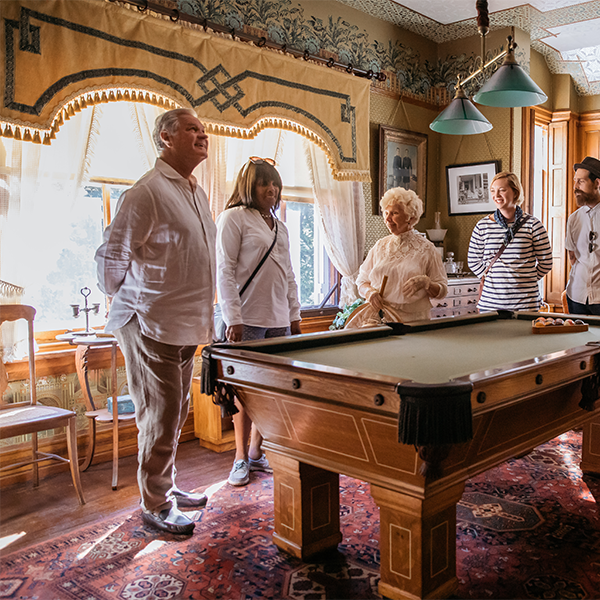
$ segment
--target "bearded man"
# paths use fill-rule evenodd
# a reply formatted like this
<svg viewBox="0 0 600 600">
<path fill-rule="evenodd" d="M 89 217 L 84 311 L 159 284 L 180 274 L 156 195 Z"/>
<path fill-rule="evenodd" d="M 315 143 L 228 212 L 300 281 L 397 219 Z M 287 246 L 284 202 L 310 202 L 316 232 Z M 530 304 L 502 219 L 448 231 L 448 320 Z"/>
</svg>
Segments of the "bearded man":
<svg viewBox="0 0 600 600">
<path fill-rule="evenodd" d="M 574 165 L 574 192 L 579 208 L 569 216 L 567 224 L 566 246 L 571 266 L 569 279 L 566 290 L 569 312 L 575 314 L 600 315 L 600 160 L 587 156 L 582 162 Z"/>
</svg>

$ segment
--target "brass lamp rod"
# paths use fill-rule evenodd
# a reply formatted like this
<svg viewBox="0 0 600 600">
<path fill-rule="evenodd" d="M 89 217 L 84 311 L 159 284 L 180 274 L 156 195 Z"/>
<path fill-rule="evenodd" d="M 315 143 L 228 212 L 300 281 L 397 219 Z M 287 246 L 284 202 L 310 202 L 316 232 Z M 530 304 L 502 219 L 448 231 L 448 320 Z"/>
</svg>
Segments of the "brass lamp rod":
<svg viewBox="0 0 600 600">
<path fill-rule="evenodd" d="M 478 28 L 481 38 L 481 61 L 485 61 L 485 39 L 489 29 L 489 21 L 488 4 L 487 0 L 477 0 L 476 3 Z M 509 36 L 508 48 L 500 53 L 489 61 L 483 65 L 461 82 L 459 77 L 457 86 L 459 87 L 467 83 L 497 61 L 506 56 L 509 51 L 513 50 L 517 45 L 513 43 L 514 37 L 514 26 L 511 29 L 511 36 Z"/>
<path fill-rule="evenodd" d="M 509 50 L 508 49 L 501 52 L 495 57 L 482 66 L 469 76 L 461 82 L 459 80 L 459 85 L 463 85 L 470 81 L 473 78 L 482 72 L 491 65 L 508 54 Z"/>
</svg>

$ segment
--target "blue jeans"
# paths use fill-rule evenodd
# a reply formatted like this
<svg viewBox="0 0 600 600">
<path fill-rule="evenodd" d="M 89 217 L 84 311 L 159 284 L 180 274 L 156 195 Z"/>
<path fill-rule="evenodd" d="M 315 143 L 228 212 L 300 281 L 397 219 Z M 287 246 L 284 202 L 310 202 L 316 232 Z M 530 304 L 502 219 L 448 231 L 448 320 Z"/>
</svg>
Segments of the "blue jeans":
<svg viewBox="0 0 600 600">
<path fill-rule="evenodd" d="M 585 304 L 576 302 L 572 300 L 567 296 L 567 301 L 568 305 L 569 313 L 573 314 L 590 315 L 600 315 L 600 304 L 590 304 L 587 301 Z"/>
<path fill-rule="evenodd" d="M 290 327 L 268 328 L 244 325 L 243 327 L 242 341 L 247 341 L 271 338 L 284 336 L 288 336 L 291 334 Z"/>
</svg>

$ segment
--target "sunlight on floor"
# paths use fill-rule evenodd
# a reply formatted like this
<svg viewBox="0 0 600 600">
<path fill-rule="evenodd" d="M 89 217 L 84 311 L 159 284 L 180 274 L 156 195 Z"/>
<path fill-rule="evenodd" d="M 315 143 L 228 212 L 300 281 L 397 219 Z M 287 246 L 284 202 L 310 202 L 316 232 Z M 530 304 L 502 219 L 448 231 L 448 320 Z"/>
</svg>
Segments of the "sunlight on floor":
<svg viewBox="0 0 600 600">
<path fill-rule="evenodd" d="M 579 493 L 579 497 L 581 500 L 596 503 L 596 499 L 595 498 L 587 486 L 582 486 Z"/>
<path fill-rule="evenodd" d="M 154 540 L 134 556 L 133 560 L 139 559 L 144 556 L 157 550 L 168 543 L 162 540 Z"/>
<path fill-rule="evenodd" d="M 7 547 L 11 544 L 25 535 L 26 535 L 26 531 L 22 531 L 22 532 L 3 537 L 0 538 L 0 550 L 1 550 Z"/>
<path fill-rule="evenodd" d="M 84 551 L 77 555 L 76 560 L 81 560 L 86 557 L 89 552 L 90 552 L 116 530 L 121 526 L 117 525 L 112 528 L 106 533 L 102 536 L 96 540 L 90 543 L 83 546 L 85 549 Z"/>
<path fill-rule="evenodd" d="M 224 486 L 227 485 L 227 480 L 223 480 L 223 481 L 216 483 L 204 490 L 204 492 L 207 496 L 210 502 L 211 497 L 217 492 Z"/>
</svg>

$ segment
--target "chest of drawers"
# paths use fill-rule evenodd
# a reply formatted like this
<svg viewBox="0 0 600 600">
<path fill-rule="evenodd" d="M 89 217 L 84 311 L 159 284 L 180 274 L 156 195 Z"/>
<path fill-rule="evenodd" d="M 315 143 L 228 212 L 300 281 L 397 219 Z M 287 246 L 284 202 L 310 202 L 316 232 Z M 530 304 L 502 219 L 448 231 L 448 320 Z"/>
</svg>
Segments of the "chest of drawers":
<svg viewBox="0 0 600 600">
<path fill-rule="evenodd" d="M 466 277 L 456 278 L 448 277 L 448 293 L 445 299 L 439 300 L 432 300 L 433 307 L 431 313 L 431 318 L 437 318 L 470 314 L 477 312 L 477 307 L 479 279 L 475 277 Z"/>
</svg>

